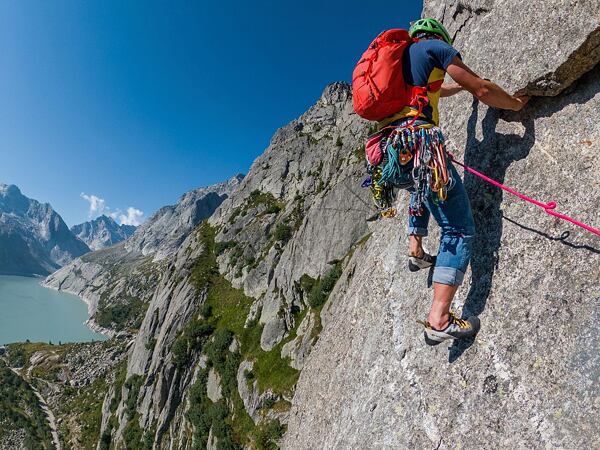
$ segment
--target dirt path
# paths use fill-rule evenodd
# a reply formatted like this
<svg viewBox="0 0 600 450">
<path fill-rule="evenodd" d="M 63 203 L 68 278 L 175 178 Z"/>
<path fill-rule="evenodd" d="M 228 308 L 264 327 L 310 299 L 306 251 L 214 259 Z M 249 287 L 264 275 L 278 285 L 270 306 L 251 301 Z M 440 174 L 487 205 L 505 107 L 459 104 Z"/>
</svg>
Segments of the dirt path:
<svg viewBox="0 0 600 450">
<path fill-rule="evenodd" d="M 50 428 L 53 442 L 53 444 L 56 450 L 61 450 L 61 446 L 58 434 L 58 430 L 56 421 L 55 417 L 53 413 L 48 406 L 47 402 L 44 398 L 35 387 L 24 378 L 23 378 L 19 369 L 10 368 L 11 370 L 27 382 L 39 400 L 40 406 L 46 416 L 48 424 Z"/>
</svg>

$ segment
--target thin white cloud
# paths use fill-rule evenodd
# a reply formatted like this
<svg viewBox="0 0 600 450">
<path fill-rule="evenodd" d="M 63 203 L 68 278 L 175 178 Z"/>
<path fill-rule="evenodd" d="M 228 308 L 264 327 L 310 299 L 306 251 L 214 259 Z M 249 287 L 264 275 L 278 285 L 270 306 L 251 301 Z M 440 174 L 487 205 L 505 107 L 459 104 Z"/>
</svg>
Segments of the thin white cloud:
<svg viewBox="0 0 600 450">
<path fill-rule="evenodd" d="M 112 211 L 110 207 L 107 205 L 105 200 L 95 195 L 88 195 L 82 192 L 79 196 L 89 202 L 88 218 L 93 219 L 104 214 L 112 218 L 121 225 L 130 225 L 139 226 L 144 220 L 144 212 L 132 206 L 128 207 L 126 212 L 124 212 L 119 209 Z"/>
<path fill-rule="evenodd" d="M 89 202 L 88 218 L 92 219 L 97 217 L 103 214 L 107 211 L 107 208 L 105 200 L 95 195 L 88 195 L 82 192 L 79 196 Z"/>
<path fill-rule="evenodd" d="M 122 225 L 131 225 L 138 226 L 142 223 L 144 219 L 144 215 L 143 211 L 133 207 L 127 207 L 127 213 L 125 214 L 119 210 L 116 211 L 109 214 L 113 219 Z"/>
</svg>

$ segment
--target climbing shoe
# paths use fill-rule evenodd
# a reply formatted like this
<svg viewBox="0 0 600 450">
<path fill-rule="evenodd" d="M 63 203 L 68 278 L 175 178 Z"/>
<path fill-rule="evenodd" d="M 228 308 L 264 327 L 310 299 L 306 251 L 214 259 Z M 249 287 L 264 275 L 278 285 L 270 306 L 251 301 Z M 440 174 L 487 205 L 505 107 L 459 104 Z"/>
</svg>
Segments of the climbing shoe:
<svg viewBox="0 0 600 450">
<path fill-rule="evenodd" d="M 422 256 L 418 257 L 409 254 L 408 266 L 409 272 L 414 272 L 431 267 L 431 266 L 435 265 L 436 257 L 428 254 L 429 253 L 424 252 Z"/>
<path fill-rule="evenodd" d="M 427 322 L 422 322 L 425 327 L 424 335 L 425 341 L 428 345 L 433 346 L 437 345 L 449 339 L 462 339 L 472 337 L 476 335 L 480 328 L 480 321 L 478 317 L 472 316 L 465 320 L 457 317 L 451 312 L 448 326 L 442 330 L 436 330 Z"/>
</svg>

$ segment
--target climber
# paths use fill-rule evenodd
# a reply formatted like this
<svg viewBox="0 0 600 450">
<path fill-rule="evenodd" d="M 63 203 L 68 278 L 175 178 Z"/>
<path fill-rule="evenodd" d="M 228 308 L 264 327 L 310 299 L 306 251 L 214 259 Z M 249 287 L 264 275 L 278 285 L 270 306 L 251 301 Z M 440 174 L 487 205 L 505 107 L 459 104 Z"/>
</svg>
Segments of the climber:
<svg viewBox="0 0 600 450">
<path fill-rule="evenodd" d="M 413 272 L 435 265 L 433 276 L 434 293 L 432 306 L 425 324 L 424 338 L 428 345 L 436 345 L 446 340 L 472 337 L 478 332 L 480 325 L 479 317 L 458 318 L 449 310 L 458 287 L 461 283 L 470 260 L 475 229 L 469 200 L 460 177 L 451 162 L 447 160 L 448 173 L 453 185 L 449 185 L 445 198 L 441 201 L 433 197 L 434 193 L 428 190 L 418 214 L 409 216 L 409 270 Z M 462 62 L 460 54 L 453 46 L 449 33 L 441 23 L 434 19 L 425 18 L 418 20 L 412 24 L 408 34 L 419 39 L 403 53 L 403 62 L 405 81 L 414 86 L 428 86 L 428 102 L 413 126 L 426 128 L 437 127 L 439 120 L 438 104 L 440 97 L 447 97 L 465 90 L 487 105 L 496 108 L 520 111 L 530 98 L 523 96 L 511 96 L 493 82 L 480 78 Z M 425 252 L 422 245 L 422 238 L 428 234 L 428 223 L 432 215 L 441 229 L 441 238 L 437 256 L 432 256 Z M 406 106 L 399 112 L 379 122 L 379 129 L 390 125 L 401 127 L 411 121 L 419 114 L 416 108 Z M 442 83 L 447 72 L 455 83 Z M 417 192 L 412 188 L 411 205 L 417 200 Z"/>
</svg>

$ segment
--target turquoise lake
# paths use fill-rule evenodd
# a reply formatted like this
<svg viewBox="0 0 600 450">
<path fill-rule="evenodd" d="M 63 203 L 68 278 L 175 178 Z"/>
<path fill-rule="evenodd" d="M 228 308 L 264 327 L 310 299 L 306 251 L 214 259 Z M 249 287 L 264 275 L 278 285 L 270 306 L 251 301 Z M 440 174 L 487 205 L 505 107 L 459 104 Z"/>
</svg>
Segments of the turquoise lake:
<svg viewBox="0 0 600 450">
<path fill-rule="evenodd" d="M 33 342 L 51 342 L 55 344 L 70 342 L 83 342 L 106 339 L 103 335 L 93 332 L 84 323 L 88 318 L 86 304 L 76 296 L 69 294 L 45 288 L 40 285 L 42 279 L 16 276 L 6 276 L 0 275 L 0 345 L 8 343 L 24 341 L 28 339 Z"/>
</svg>

